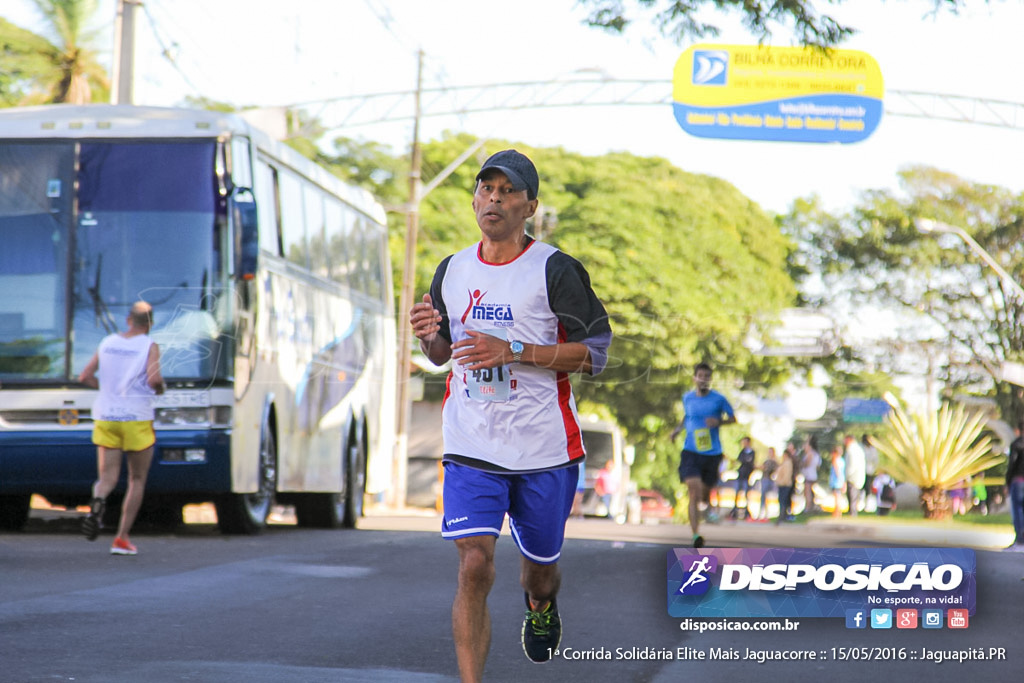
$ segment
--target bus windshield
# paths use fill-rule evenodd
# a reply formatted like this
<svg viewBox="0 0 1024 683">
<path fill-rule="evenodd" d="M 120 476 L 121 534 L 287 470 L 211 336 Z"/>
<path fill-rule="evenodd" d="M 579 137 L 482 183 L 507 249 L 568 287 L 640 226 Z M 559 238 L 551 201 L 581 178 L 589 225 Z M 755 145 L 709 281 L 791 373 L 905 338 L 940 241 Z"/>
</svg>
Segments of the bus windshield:
<svg viewBox="0 0 1024 683">
<path fill-rule="evenodd" d="M 230 304 L 226 251 L 229 243 L 217 211 L 216 142 L 208 140 L 183 142 L 78 142 L 0 143 L 0 365 L 0 380 L 73 380 L 84 367 L 104 336 L 123 329 L 131 303 L 142 298 L 154 306 L 154 338 L 161 344 L 163 373 L 169 379 L 212 379 L 230 376 Z"/>
</svg>

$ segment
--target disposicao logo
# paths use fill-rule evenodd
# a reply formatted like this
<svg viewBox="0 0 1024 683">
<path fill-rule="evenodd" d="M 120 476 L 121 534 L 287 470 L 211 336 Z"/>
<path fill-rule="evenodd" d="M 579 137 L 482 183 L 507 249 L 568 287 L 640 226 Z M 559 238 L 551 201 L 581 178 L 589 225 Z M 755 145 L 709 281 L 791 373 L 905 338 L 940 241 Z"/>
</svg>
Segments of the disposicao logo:
<svg viewBox="0 0 1024 683">
<path fill-rule="evenodd" d="M 711 586 L 710 575 L 715 573 L 719 562 L 716 557 L 708 555 L 697 555 L 681 558 L 682 565 L 689 568 L 678 591 L 682 595 L 704 595 Z"/>
<path fill-rule="evenodd" d="M 849 621 L 857 611 L 872 628 L 891 628 L 895 609 L 956 608 L 969 615 L 975 610 L 976 563 L 973 549 L 889 548 L 821 549 L 754 548 L 750 549 L 731 548 L 703 549 L 681 548 L 668 552 L 668 609 L 670 616 L 763 617 L 844 617 L 852 628 L 862 627 Z M 876 621 L 876 615 L 890 613 L 887 621 Z"/>
</svg>

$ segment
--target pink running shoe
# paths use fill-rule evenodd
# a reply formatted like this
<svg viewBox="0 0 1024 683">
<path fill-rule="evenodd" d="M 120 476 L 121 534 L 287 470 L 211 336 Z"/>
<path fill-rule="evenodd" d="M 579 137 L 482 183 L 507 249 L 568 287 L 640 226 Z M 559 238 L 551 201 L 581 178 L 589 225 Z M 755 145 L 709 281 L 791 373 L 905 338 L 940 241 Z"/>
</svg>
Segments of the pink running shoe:
<svg viewBox="0 0 1024 683">
<path fill-rule="evenodd" d="M 133 556 L 138 554 L 138 551 L 136 547 L 128 541 L 120 537 L 116 537 L 109 552 L 113 555 L 126 555 Z"/>
</svg>

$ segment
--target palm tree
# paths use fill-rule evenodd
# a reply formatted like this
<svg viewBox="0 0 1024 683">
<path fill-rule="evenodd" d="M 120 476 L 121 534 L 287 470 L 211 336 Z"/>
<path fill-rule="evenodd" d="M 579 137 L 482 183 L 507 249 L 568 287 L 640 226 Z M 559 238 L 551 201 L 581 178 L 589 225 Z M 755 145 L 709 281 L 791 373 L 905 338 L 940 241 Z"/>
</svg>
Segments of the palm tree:
<svg viewBox="0 0 1024 683">
<path fill-rule="evenodd" d="M 94 101 L 108 101 L 110 93 L 110 82 L 106 71 L 98 60 L 98 52 L 88 46 L 97 33 L 86 29 L 97 8 L 97 0 L 32 0 L 39 12 L 47 21 L 52 43 L 44 57 L 49 61 L 50 67 L 45 74 L 41 75 L 37 84 L 38 91 L 28 97 L 25 104 L 58 103 L 86 104 Z"/>
<path fill-rule="evenodd" d="M 886 432 L 870 439 L 882 456 L 880 466 L 897 480 L 913 483 L 919 487 L 922 506 L 926 519 L 950 519 L 952 511 L 947 492 L 958 483 L 997 464 L 1001 458 L 991 452 L 991 439 L 982 435 L 985 417 L 981 414 L 968 414 L 962 405 L 952 407 L 946 402 L 937 413 L 929 414 L 919 413 L 909 416 L 901 409 L 896 399 L 890 394 L 885 395 L 893 411 L 885 418 Z"/>
</svg>

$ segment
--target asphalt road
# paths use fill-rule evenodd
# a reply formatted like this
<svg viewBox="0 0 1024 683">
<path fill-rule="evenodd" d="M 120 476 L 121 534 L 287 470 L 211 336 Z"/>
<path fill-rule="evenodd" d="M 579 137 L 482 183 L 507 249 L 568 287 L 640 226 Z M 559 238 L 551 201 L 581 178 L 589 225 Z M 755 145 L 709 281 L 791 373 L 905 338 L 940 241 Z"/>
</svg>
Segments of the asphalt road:
<svg viewBox="0 0 1024 683">
<path fill-rule="evenodd" d="M 368 517 L 356 531 L 316 531 L 278 525 L 255 537 L 222 537 L 211 524 L 189 524 L 174 533 L 140 532 L 134 538 L 141 551 L 138 557 L 110 557 L 108 535 L 91 544 L 77 534 L 76 519 L 59 515 L 32 519 L 25 533 L 0 535 L 0 678 L 1 682 L 67 681 L 121 683 L 177 681 L 307 683 L 326 681 L 440 682 L 457 680 L 449 618 L 457 558 L 451 544 L 440 539 L 436 517 Z M 813 681 L 872 681 L 925 675 L 929 681 L 1017 680 L 1024 659 L 1018 636 L 1024 585 L 1024 555 L 986 549 L 997 540 L 977 538 L 978 584 L 978 610 L 965 631 L 859 631 L 847 629 L 842 619 L 804 619 L 794 632 L 687 632 L 666 611 L 666 552 L 685 543 L 686 530 L 668 526 L 620 526 L 596 520 L 572 521 L 563 557 L 563 587 L 559 600 L 565 628 L 563 646 L 580 656 L 611 655 L 613 660 L 560 657 L 542 666 L 528 662 L 521 650 L 522 593 L 518 586 L 518 556 L 510 537 L 498 543 L 498 577 L 492 594 L 493 642 L 486 672 L 488 681 L 639 682 L 758 680 Z M 741 524 L 707 528 L 707 537 L 715 544 L 776 546 L 912 545 L 906 539 L 864 538 L 862 529 Z M 919 653 L 971 651 L 975 648 L 1006 648 L 1006 659 L 935 664 Z M 837 659 L 840 647 L 859 658 L 859 648 L 904 648 L 918 659 L 873 661 Z M 810 662 L 743 659 L 747 652 L 816 651 L 830 656 Z M 737 649 L 740 659 L 706 659 L 713 649 L 721 655 Z M 671 653 L 673 660 L 645 659 L 655 653 Z M 678 659 L 679 654 L 704 653 L 705 659 Z M 918 538 L 923 545 L 957 542 Z"/>
</svg>

